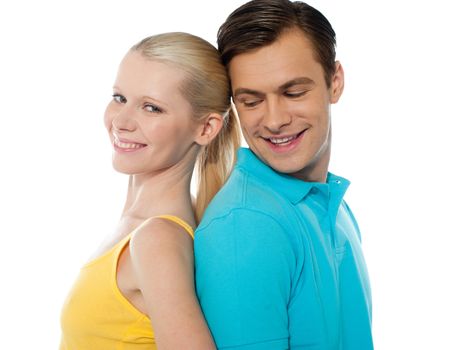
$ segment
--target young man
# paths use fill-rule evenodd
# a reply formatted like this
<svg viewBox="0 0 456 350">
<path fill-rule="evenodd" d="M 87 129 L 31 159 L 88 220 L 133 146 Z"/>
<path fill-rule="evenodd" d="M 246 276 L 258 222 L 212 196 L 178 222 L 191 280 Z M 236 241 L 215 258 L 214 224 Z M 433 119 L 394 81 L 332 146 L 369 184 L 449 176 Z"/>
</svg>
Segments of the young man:
<svg viewBox="0 0 456 350">
<path fill-rule="evenodd" d="M 331 104 L 336 103 L 343 92 L 344 76 L 341 64 L 335 60 L 335 34 L 329 22 L 320 12 L 304 3 L 285 0 L 255 0 L 245 4 L 233 12 L 219 30 L 218 39 L 219 49 L 230 76 L 233 96 L 245 139 L 250 149 L 240 149 L 236 166 L 228 181 L 209 206 L 196 234 L 195 244 L 197 292 L 209 326 L 219 349 L 271 350 L 275 349 L 368 350 L 373 348 L 371 332 L 371 298 L 367 272 L 361 249 L 359 230 L 353 215 L 342 198 L 350 182 L 328 172 L 331 144 Z"/>
</svg>

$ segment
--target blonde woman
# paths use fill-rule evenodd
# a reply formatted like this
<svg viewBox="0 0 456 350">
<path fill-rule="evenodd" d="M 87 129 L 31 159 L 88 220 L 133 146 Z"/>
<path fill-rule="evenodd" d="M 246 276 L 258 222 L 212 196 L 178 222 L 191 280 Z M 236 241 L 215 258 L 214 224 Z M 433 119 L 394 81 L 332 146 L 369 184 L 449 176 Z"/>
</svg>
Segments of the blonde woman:
<svg viewBox="0 0 456 350">
<path fill-rule="evenodd" d="M 118 171 L 129 175 L 128 191 L 124 209 L 116 229 L 87 264 L 83 266 L 63 308 L 61 350 L 102 349 L 216 349 L 197 300 L 194 289 L 193 231 L 208 203 L 229 175 L 239 143 L 239 130 L 230 106 L 229 83 L 218 53 L 212 45 L 200 38 L 186 33 L 166 33 L 147 38 L 132 47 L 121 62 L 113 89 L 113 97 L 106 110 L 104 120 L 113 148 L 113 167 Z M 190 185 L 195 164 L 198 164 L 199 185 L 195 204 L 192 200 Z"/>
</svg>

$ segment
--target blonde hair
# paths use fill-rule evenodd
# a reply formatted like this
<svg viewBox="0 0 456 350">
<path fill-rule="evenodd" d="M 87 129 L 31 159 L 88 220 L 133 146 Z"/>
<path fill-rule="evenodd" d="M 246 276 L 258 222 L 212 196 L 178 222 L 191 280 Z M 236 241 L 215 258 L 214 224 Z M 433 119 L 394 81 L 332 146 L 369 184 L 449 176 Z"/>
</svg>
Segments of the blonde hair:
<svg viewBox="0 0 456 350">
<path fill-rule="evenodd" d="M 155 35 L 144 39 L 130 49 L 140 52 L 145 58 L 173 65 L 184 71 L 188 74 L 179 90 L 192 106 L 194 117 L 198 119 L 204 118 L 211 113 L 218 113 L 224 117 L 223 127 L 214 140 L 207 146 L 202 149 L 198 156 L 197 165 L 198 184 L 197 189 L 195 211 L 197 221 L 200 221 L 205 210 L 209 203 L 227 179 L 235 163 L 237 149 L 240 145 L 240 130 L 235 112 L 231 104 L 230 86 L 225 67 L 222 63 L 218 52 L 213 45 L 201 38 L 187 33 L 178 32 Z"/>
</svg>

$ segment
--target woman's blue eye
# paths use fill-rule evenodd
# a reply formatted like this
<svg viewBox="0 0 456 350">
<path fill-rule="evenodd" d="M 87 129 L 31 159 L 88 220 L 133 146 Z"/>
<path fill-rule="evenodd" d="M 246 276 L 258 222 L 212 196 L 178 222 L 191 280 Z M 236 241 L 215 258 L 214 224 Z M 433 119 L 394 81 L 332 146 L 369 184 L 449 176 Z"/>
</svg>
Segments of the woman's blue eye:
<svg viewBox="0 0 456 350">
<path fill-rule="evenodd" d="M 112 96 L 114 101 L 118 102 L 119 103 L 126 103 L 127 101 L 125 97 L 119 94 L 113 94 Z"/>
<path fill-rule="evenodd" d="M 144 109 L 149 112 L 156 113 L 161 113 L 163 112 L 162 109 L 152 104 L 146 104 L 145 106 L 144 104 Z"/>
</svg>

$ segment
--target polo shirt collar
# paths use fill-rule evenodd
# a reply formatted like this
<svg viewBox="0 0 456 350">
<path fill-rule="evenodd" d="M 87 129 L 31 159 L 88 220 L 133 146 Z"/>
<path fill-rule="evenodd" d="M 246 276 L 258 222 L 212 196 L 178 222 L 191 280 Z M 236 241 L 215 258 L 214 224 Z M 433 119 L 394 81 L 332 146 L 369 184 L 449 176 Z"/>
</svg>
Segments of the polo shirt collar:
<svg viewBox="0 0 456 350">
<path fill-rule="evenodd" d="M 343 195 L 351 182 L 341 177 L 335 175 L 328 172 L 326 184 L 315 182 L 307 182 L 282 173 L 277 172 L 263 162 L 248 148 L 239 148 L 237 155 L 237 161 L 236 166 L 245 169 L 251 175 L 255 177 L 261 182 L 266 184 L 287 198 L 291 203 L 296 204 L 309 194 L 313 187 L 328 195 L 332 188 L 336 186 L 340 189 L 338 197 L 340 201 Z"/>
<path fill-rule="evenodd" d="M 248 148 L 239 148 L 237 155 L 237 162 L 236 166 L 245 169 L 251 175 L 255 176 L 259 181 L 264 183 L 283 195 L 294 204 L 298 203 L 302 199 L 309 193 L 313 186 L 312 183 L 303 181 L 282 173 L 277 172 L 263 162 Z"/>
</svg>

